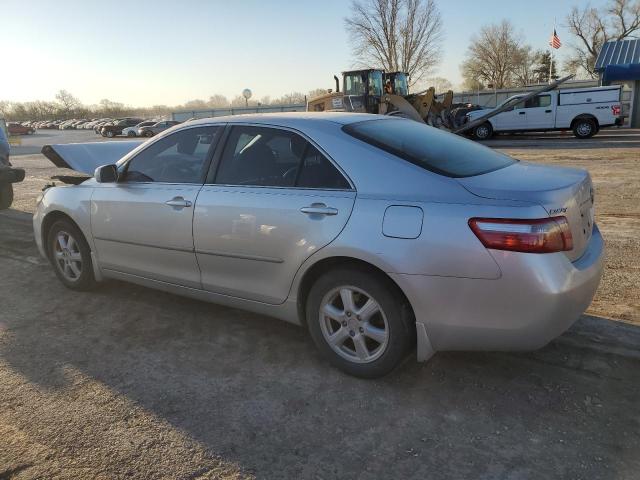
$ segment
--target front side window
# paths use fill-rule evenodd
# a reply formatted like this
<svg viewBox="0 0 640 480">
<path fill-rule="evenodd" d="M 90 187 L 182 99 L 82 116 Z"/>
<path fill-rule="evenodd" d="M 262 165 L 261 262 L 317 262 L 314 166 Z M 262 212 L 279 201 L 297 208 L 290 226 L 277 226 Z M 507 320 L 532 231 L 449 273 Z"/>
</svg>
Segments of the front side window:
<svg viewBox="0 0 640 480">
<path fill-rule="evenodd" d="M 216 184 L 235 185 L 338 189 L 349 189 L 349 183 L 333 164 L 302 136 L 290 131 L 273 128 L 246 126 L 235 126 L 227 140 L 215 181 Z"/>
<path fill-rule="evenodd" d="M 343 127 L 343 131 L 356 138 L 427 170 L 449 177 L 465 177 L 483 174 L 503 168 L 515 163 L 513 159 L 470 140 L 464 139 L 456 135 L 407 119 L 390 118 L 382 120 L 369 120 L 350 124 Z"/>
<path fill-rule="evenodd" d="M 124 182 L 154 182 L 177 183 L 202 183 L 202 181 L 208 158 L 217 141 L 221 127 L 199 127 L 178 131 L 154 143 L 149 147 L 142 151 L 127 163 L 124 178 Z"/>
</svg>

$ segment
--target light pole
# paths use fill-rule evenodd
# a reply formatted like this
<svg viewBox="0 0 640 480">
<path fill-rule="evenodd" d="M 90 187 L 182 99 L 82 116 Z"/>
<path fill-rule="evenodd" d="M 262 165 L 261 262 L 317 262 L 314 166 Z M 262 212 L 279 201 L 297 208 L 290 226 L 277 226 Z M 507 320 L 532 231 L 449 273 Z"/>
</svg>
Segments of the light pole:
<svg viewBox="0 0 640 480">
<path fill-rule="evenodd" d="M 245 104 L 247 108 L 248 106 L 248 100 L 251 98 L 252 94 L 251 90 L 247 88 L 242 91 L 242 94 L 245 99 Z"/>
</svg>

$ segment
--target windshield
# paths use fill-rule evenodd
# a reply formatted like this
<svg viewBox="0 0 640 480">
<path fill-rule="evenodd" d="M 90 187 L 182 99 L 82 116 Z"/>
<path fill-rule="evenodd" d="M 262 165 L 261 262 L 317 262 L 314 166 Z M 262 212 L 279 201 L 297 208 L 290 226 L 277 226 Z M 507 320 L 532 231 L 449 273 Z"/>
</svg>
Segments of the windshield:
<svg viewBox="0 0 640 480">
<path fill-rule="evenodd" d="M 347 125 L 342 128 L 347 134 L 425 169 L 449 177 L 465 177 L 479 175 L 500 169 L 515 163 L 514 159 L 474 142 L 412 120 L 395 118 L 389 119 L 365 121 Z"/>
<path fill-rule="evenodd" d="M 373 71 L 369 73 L 369 95 L 376 96 L 378 97 L 382 95 L 383 83 L 383 76 L 381 71 Z"/>
<path fill-rule="evenodd" d="M 517 100 L 515 99 L 521 98 L 524 96 L 522 95 L 516 95 L 508 98 L 503 102 L 499 104 L 496 108 L 499 108 L 509 103 L 510 104 L 514 103 Z"/>
</svg>

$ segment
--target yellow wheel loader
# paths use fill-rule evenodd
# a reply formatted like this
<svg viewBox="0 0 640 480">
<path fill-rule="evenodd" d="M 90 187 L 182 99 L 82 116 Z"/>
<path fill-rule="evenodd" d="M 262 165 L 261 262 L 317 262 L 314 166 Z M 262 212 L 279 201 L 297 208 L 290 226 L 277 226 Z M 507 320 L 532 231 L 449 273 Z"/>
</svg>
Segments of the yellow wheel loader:
<svg viewBox="0 0 640 480">
<path fill-rule="evenodd" d="M 453 128 L 450 119 L 450 109 L 452 104 L 453 92 L 449 90 L 445 95 L 443 101 L 438 101 L 434 87 L 416 94 L 410 94 L 408 86 L 408 75 L 403 72 L 394 72 L 386 73 L 382 70 L 374 69 L 366 69 L 343 72 L 343 91 L 340 91 L 339 79 L 334 76 L 336 87 L 335 91 L 329 90 L 327 94 L 316 97 L 310 100 L 307 107 L 307 111 L 346 111 L 350 112 L 395 115 L 405 117 L 437 127 Z"/>
</svg>

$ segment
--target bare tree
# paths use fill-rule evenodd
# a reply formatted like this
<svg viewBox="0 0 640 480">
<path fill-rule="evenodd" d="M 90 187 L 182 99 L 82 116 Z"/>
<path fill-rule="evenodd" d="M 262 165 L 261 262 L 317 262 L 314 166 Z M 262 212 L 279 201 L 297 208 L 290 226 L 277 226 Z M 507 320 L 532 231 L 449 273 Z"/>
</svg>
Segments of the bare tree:
<svg viewBox="0 0 640 480">
<path fill-rule="evenodd" d="M 472 37 L 472 42 L 467 51 L 467 58 L 461 66 L 462 75 L 467 85 L 474 86 L 480 84 L 491 84 L 496 88 L 503 88 L 511 86 L 516 83 L 516 73 L 517 67 L 522 58 L 524 48 L 520 39 L 515 33 L 513 25 L 507 20 L 503 20 L 501 23 L 483 26 L 478 34 Z"/>
<path fill-rule="evenodd" d="M 58 92 L 55 96 L 56 100 L 59 102 L 61 115 L 66 116 L 72 115 L 75 111 L 77 109 L 82 106 L 80 100 L 75 97 L 69 92 L 63 89 Z"/>
<path fill-rule="evenodd" d="M 574 73 L 582 71 L 592 78 L 596 78 L 597 74 L 594 69 L 598 53 L 606 42 L 612 40 L 622 40 L 630 37 L 634 37 L 636 32 L 640 31 L 640 0 L 610 0 L 608 6 L 602 9 L 597 9 L 588 5 L 583 8 L 573 7 L 567 18 L 568 27 L 571 33 L 577 37 L 577 44 L 572 45 L 573 53 L 567 63 L 567 69 Z"/>
<path fill-rule="evenodd" d="M 426 83 L 428 87 L 433 86 L 437 93 L 443 93 L 451 89 L 452 89 L 452 85 L 450 81 L 445 78 L 439 77 L 426 78 Z"/>
<path fill-rule="evenodd" d="M 345 19 L 347 29 L 353 43 L 353 52 L 358 66 L 370 66 L 382 68 L 389 72 L 400 71 L 408 73 L 412 85 L 433 71 L 440 61 L 443 36 L 441 15 L 434 0 L 352 0 L 352 15 Z"/>
<path fill-rule="evenodd" d="M 228 107 L 230 103 L 227 97 L 223 95 L 217 94 L 213 94 L 215 95 L 210 96 L 208 101 L 207 106 L 211 108 L 224 108 Z"/>
</svg>

